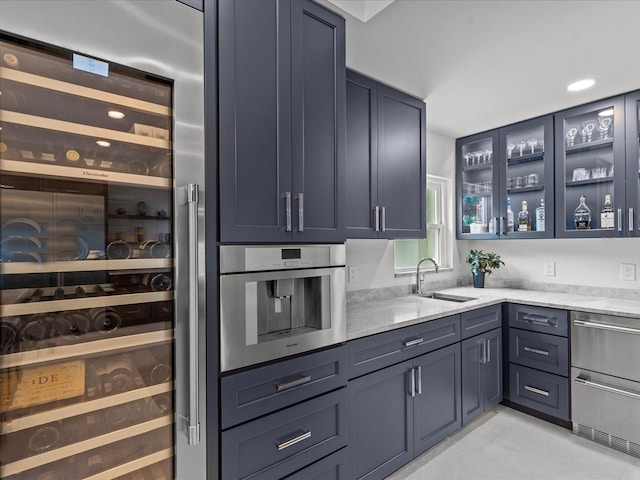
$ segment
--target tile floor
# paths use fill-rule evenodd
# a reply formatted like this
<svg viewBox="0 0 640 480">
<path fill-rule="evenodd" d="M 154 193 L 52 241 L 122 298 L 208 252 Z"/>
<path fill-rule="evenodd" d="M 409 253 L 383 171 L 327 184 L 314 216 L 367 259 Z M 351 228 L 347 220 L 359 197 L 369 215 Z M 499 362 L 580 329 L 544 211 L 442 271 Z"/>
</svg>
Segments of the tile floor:
<svg viewBox="0 0 640 480">
<path fill-rule="evenodd" d="M 500 406 L 444 441 L 390 476 L 387 480 L 591 480 L 640 480 L 640 460 L 572 434 L 569 430 L 503 406 Z"/>
</svg>

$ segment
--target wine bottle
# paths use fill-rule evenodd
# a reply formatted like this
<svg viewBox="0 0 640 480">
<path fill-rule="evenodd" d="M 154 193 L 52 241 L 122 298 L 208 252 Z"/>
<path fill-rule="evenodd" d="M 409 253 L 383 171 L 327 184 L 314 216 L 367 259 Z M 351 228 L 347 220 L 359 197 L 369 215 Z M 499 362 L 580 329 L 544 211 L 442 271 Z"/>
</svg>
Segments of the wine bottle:
<svg viewBox="0 0 640 480">
<path fill-rule="evenodd" d="M 0 323 L 0 354 L 4 354 L 13 353 L 17 344 L 18 334 L 18 330 L 17 325 L 19 321 L 19 318 L 14 318 L 14 322 L 7 321 L 10 319 L 3 319 Z"/>
<path fill-rule="evenodd" d="M 101 359 L 96 362 L 95 369 L 100 378 L 102 385 L 102 390 L 106 395 L 110 395 L 127 392 L 134 387 L 135 383 L 134 377 L 132 371 L 132 366 L 130 357 L 126 354 L 123 354 Z"/>
<path fill-rule="evenodd" d="M 30 451 L 36 453 L 40 453 L 55 448 L 61 440 L 60 425 L 51 424 L 38 428 L 35 432 L 31 433 L 27 445 Z"/>
<path fill-rule="evenodd" d="M 39 288 L 37 288 L 32 293 L 26 300 L 25 302 L 28 303 L 34 302 L 38 302 L 40 301 L 43 294 L 43 290 Z"/>
<path fill-rule="evenodd" d="M 133 354 L 133 362 L 146 386 L 154 385 L 169 382 L 172 378 L 172 371 L 170 359 L 170 352 L 168 348 L 166 349 L 156 349 L 152 351 L 149 349 L 136 350 Z"/>
<path fill-rule="evenodd" d="M 87 333 L 91 327 L 91 319 L 86 310 L 79 310 L 75 311 L 60 312 L 56 317 L 56 335 L 61 336 L 71 335 L 75 337 L 78 337 Z"/>
<path fill-rule="evenodd" d="M 166 273 L 149 273 L 144 275 L 142 281 L 143 285 L 147 286 L 151 291 L 169 291 L 172 287 L 172 279 L 170 275 Z"/>
<path fill-rule="evenodd" d="M 108 259 L 127 259 L 131 257 L 133 250 L 130 244 L 125 241 L 121 240 L 116 240 L 108 244 L 106 250 L 106 255 Z"/>
<path fill-rule="evenodd" d="M 163 258 L 167 258 L 171 255 L 171 250 L 170 246 L 166 243 L 160 241 L 148 240 L 140 243 L 138 248 L 139 248 L 141 257 Z"/>
<path fill-rule="evenodd" d="M 65 291 L 63 287 L 57 287 L 54 293 L 53 298 L 55 300 L 64 300 L 65 296 Z"/>
<path fill-rule="evenodd" d="M 170 393 L 164 393 L 152 397 L 147 400 L 147 410 L 149 414 L 152 418 L 156 418 L 170 414 L 172 411 L 173 401 Z"/>
<path fill-rule="evenodd" d="M 109 333 L 119 328 L 122 324 L 122 319 L 118 311 L 111 307 L 102 307 L 90 309 L 88 313 L 92 320 L 95 330 L 104 333 Z"/>
<path fill-rule="evenodd" d="M 615 225 L 615 218 L 611 200 L 611 195 L 607 194 L 605 197 L 604 205 L 600 217 L 600 229 L 614 229 Z"/>
<path fill-rule="evenodd" d="M 29 344 L 36 344 L 46 338 L 49 332 L 49 325 L 53 323 L 54 319 L 50 314 L 35 314 L 24 319 L 19 330 L 19 341 Z"/>
</svg>

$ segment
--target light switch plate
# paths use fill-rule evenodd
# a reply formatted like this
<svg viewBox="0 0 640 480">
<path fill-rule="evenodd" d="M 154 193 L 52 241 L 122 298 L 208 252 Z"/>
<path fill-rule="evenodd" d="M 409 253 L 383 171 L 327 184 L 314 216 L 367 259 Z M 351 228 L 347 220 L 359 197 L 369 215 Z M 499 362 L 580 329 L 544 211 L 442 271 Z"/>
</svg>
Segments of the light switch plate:
<svg viewBox="0 0 640 480">
<path fill-rule="evenodd" d="M 636 264 L 620 264 L 620 279 L 624 281 L 636 281 Z"/>
<path fill-rule="evenodd" d="M 548 261 L 544 262 L 544 272 L 543 272 L 545 276 L 555 276 L 556 274 L 556 266 L 555 262 L 551 261 Z"/>
</svg>

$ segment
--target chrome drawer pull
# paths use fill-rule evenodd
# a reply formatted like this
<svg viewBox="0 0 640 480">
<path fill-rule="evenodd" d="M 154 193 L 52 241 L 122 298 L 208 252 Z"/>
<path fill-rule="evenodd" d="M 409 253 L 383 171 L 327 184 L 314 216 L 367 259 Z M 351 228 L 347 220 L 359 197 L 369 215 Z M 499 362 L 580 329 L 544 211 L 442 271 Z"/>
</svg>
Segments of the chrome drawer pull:
<svg viewBox="0 0 640 480">
<path fill-rule="evenodd" d="M 547 351 L 537 349 L 528 347 L 524 347 L 523 349 L 524 351 L 542 355 L 547 356 L 549 355 L 549 352 Z"/>
<path fill-rule="evenodd" d="M 522 320 L 528 322 L 541 325 L 545 325 L 557 327 L 557 317 L 552 317 L 544 316 L 533 314 L 523 314 L 521 317 Z"/>
<path fill-rule="evenodd" d="M 311 431 L 306 432 L 302 431 L 303 433 L 300 435 L 284 442 L 277 445 L 277 447 L 278 451 L 279 451 L 283 450 L 304 440 L 310 438 L 312 434 Z"/>
<path fill-rule="evenodd" d="M 606 391 L 612 393 L 638 400 L 640 400 L 640 394 L 624 390 L 606 385 L 597 383 L 579 378 L 575 378 L 574 381 L 575 383 L 594 388 Z"/>
<path fill-rule="evenodd" d="M 599 329 L 613 331 L 623 333 L 640 334 L 640 329 L 633 328 L 607 324 L 578 320 L 574 320 L 574 325 L 583 327 Z"/>
<path fill-rule="evenodd" d="M 307 375 L 294 380 L 289 382 L 277 384 L 276 387 L 277 391 L 280 392 L 294 387 L 308 383 L 312 379 L 310 375 Z"/>
<path fill-rule="evenodd" d="M 547 391 L 542 390 L 537 388 L 526 385 L 524 387 L 525 390 L 547 397 L 551 396 L 549 395 L 551 394 Z"/>
<path fill-rule="evenodd" d="M 404 348 L 418 345 L 424 342 L 424 339 L 422 338 L 417 338 L 417 339 L 405 341 L 404 344 Z"/>
</svg>

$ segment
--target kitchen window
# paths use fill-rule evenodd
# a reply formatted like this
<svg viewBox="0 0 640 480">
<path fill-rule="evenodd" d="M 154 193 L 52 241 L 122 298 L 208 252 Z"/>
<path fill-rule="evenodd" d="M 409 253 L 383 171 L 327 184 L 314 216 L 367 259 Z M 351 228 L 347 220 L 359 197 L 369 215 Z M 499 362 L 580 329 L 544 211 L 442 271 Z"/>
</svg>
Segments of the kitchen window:
<svg viewBox="0 0 640 480">
<path fill-rule="evenodd" d="M 441 177 L 427 175 L 426 200 L 427 234 L 425 239 L 394 240 L 394 263 L 396 275 L 411 273 L 415 274 L 415 269 L 419 260 L 424 257 L 431 257 L 439 264 L 440 268 L 448 268 L 452 266 L 451 252 L 452 238 L 449 200 L 451 188 L 451 180 Z M 421 270 L 433 270 L 433 265 L 425 263 L 421 266 Z"/>
</svg>

